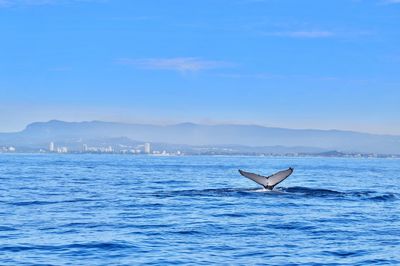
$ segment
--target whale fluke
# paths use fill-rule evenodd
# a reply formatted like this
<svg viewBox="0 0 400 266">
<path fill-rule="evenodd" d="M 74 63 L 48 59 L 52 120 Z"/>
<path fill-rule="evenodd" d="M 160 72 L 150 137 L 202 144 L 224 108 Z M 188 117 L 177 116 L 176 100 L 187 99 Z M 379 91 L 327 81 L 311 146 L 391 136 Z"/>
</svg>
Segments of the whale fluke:
<svg viewBox="0 0 400 266">
<path fill-rule="evenodd" d="M 239 169 L 239 173 L 245 177 L 250 179 L 255 182 L 263 186 L 267 189 L 271 190 L 278 184 L 284 180 L 288 177 L 293 173 L 293 168 L 289 168 L 289 169 L 281 171 L 269 176 L 264 176 L 248 172 L 243 171 Z"/>
</svg>

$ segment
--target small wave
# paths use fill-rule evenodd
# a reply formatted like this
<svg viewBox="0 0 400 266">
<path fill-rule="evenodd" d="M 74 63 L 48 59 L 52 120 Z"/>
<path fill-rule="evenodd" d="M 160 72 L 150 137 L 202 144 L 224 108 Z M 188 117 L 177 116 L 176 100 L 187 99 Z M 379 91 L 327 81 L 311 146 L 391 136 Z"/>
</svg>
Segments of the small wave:
<svg viewBox="0 0 400 266">
<path fill-rule="evenodd" d="M 381 259 L 376 258 L 378 259 L 371 259 L 362 261 L 360 265 L 398 265 L 400 264 L 400 260 L 390 259 L 385 259 L 379 258 Z"/>
<path fill-rule="evenodd" d="M 4 246 L 0 246 L 0 251 L 18 252 L 34 250 L 59 251 L 64 251 L 74 249 L 92 249 L 107 250 L 112 251 L 110 250 L 129 249 L 137 247 L 130 244 L 111 242 L 92 242 L 90 243 L 79 243 L 64 245 L 53 245 L 55 246 L 47 245 L 26 245 Z"/>
<path fill-rule="evenodd" d="M 251 195 L 254 193 L 277 194 L 284 194 L 279 190 L 269 190 L 262 188 L 225 188 L 221 188 L 219 189 L 212 189 L 192 190 L 188 190 L 166 191 L 161 191 L 154 194 L 156 197 L 163 197 L 186 196 L 192 196 L 190 197 L 197 196 L 232 196 L 237 195 L 242 196 L 247 195 Z"/>
<path fill-rule="evenodd" d="M 154 195 L 158 197 L 165 197 L 184 196 L 192 196 L 190 197 L 197 196 L 214 196 L 229 195 L 233 193 L 238 193 L 246 191 L 243 189 L 222 188 L 220 188 L 222 189 L 212 189 L 192 190 L 185 190 L 165 191 L 160 191 L 156 193 L 152 193 L 152 195 Z"/>
<path fill-rule="evenodd" d="M 280 188 L 279 191 L 301 195 L 316 197 L 333 197 L 337 198 L 338 197 L 348 199 L 354 199 L 358 200 L 363 199 L 363 200 L 382 201 L 393 201 L 399 199 L 399 196 L 393 193 L 388 193 L 372 191 L 348 191 L 344 192 L 326 189 L 313 188 L 299 187 L 290 187 L 288 188 Z"/>
<path fill-rule="evenodd" d="M 194 197 L 209 196 L 213 197 L 230 196 L 237 196 L 239 197 L 259 194 L 260 195 L 293 195 L 309 197 L 337 198 L 341 198 L 349 200 L 357 200 L 388 201 L 393 201 L 399 199 L 399 195 L 391 193 L 382 193 L 374 191 L 339 191 L 327 189 L 302 187 L 297 186 L 295 187 L 281 187 L 274 190 L 269 190 L 262 188 L 249 189 L 247 188 L 228 188 L 212 189 L 190 190 L 161 191 L 154 193 L 150 193 L 146 195 L 162 198 L 181 196 Z"/>
<path fill-rule="evenodd" d="M 112 250 L 114 250 L 124 249 L 136 247 L 130 244 L 113 242 L 94 242 L 92 243 L 86 243 L 74 244 L 66 245 L 65 248 L 72 249 L 76 248 L 77 249 L 87 248 L 90 249 Z"/>
<path fill-rule="evenodd" d="M 325 251 L 324 253 L 327 255 L 331 255 L 342 258 L 355 257 L 362 256 L 367 253 L 366 251 L 362 250 L 347 251 L 345 250 L 336 250 L 334 251 Z"/>
<path fill-rule="evenodd" d="M 394 201 L 400 198 L 399 197 L 399 196 L 393 193 L 379 193 L 376 192 L 372 193 L 366 193 L 366 194 L 361 196 L 360 198 L 362 199 L 374 201 L 380 202 L 378 201 Z"/>
<path fill-rule="evenodd" d="M 14 202 L 8 203 L 8 204 L 16 206 L 22 206 L 39 205 L 46 205 L 58 203 L 55 201 L 40 201 L 34 200 L 36 201 L 28 201 Z"/>
<path fill-rule="evenodd" d="M 307 225 L 301 222 L 292 222 L 290 223 L 284 223 L 274 224 L 270 225 L 270 227 L 276 229 L 289 230 L 293 230 L 310 231 L 316 229 L 316 226 Z"/>
<path fill-rule="evenodd" d="M 391 201 L 396 200 L 399 198 L 393 194 L 384 194 L 386 195 L 374 196 L 376 197 L 371 197 L 370 200 L 379 201 Z"/>
<path fill-rule="evenodd" d="M 38 200 L 28 201 L 10 202 L 8 202 L 9 205 L 20 206 L 40 205 L 47 205 L 63 203 L 67 203 L 84 202 L 89 202 L 94 200 L 89 199 L 85 199 L 77 198 L 79 199 L 74 199 L 58 201 L 42 201 Z"/>
<path fill-rule="evenodd" d="M 248 213 L 223 213 L 219 214 L 214 214 L 213 217 L 226 217 L 231 218 L 246 217 L 248 216 Z"/>
<path fill-rule="evenodd" d="M 393 201 L 398 199 L 400 195 L 388 192 L 383 192 L 371 191 L 367 190 L 369 191 L 351 191 L 344 193 L 350 198 L 361 200 L 382 201 Z"/>
<path fill-rule="evenodd" d="M 105 224 L 97 223 L 91 223 L 75 222 L 71 222 L 73 223 L 68 223 L 63 225 L 63 227 L 68 228 L 94 228 L 103 227 L 104 225 Z"/>
<path fill-rule="evenodd" d="M 195 230 L 183 230 L 175 232 L 176 234 L 183 235 L 198 235 L 202 234 L 202 232 Z"/>
<path fill-rule="evenodd" d="M 287 188 L 280 188 L 280 192 L 281 191 L 288 193 L 292 193 L 301 194 L 312 196 L 341 196 L 345 194 L 344 192 L 334 191 L 336 190 L 322 189 L 316 188 L 298 187 L 291 187 Z"/>
<path fill-rule="evenodd" d="M 0 226 L 0 231 L 16 231 L 17 229 L 13 227 L 5 226 Z"/>
</svg>

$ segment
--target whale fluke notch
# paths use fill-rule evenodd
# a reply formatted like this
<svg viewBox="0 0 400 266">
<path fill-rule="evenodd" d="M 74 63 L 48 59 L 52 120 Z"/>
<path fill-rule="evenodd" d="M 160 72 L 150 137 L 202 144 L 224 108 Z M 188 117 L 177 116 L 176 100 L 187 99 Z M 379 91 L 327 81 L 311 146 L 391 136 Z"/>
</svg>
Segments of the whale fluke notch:
<svg viewBox="0 0 400 266">
<path fill-rule="evenodd" d="M 248 172 L 246 172 L 242 170 L 238 170 L 241 175 L 261 185 L 265 188 L 271 190 L 277 185 L 280 183 L 292 174 L 294 169 L 290 167 L 289 169 L 281 171 L 269 176 L 264 176 Z"/>
</svg>

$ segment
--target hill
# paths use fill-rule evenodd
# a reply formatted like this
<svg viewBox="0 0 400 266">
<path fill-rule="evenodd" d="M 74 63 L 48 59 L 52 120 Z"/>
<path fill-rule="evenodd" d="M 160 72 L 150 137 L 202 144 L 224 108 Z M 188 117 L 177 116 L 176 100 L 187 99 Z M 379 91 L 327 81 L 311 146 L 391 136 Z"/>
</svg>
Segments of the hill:
<svg viewBox="0 0 400 266">
<path fill-rule="evenodd" d="M 390 154 L 400 154 L 400 136 L 370 134 L 350 131 L 330 130 L 298 129 L 277 128 L 252 125 L 235 125 L 231 124 L 211 125 L 206 125 L 187 123 L 168 125 L 130 124 L 98 121 L 84 122 L 68 122 L 53 120 L 48 122 L 38 122 L 30 124 L 21 132 L 9 133 L 0 133 L 0 145 L 7 145 L 36 147 L 46 145 L 51 141 L 62 143 L 78 143 L 100 141 L 107 139 L 159 143 L 201 146 L 215 146 L 232 145 L 250 147 L 297 147 L 298 152 L 299 147 L 320 152 L 326 150 L 336 150 L 344 152 L 356 152 Z"/>
</svg>

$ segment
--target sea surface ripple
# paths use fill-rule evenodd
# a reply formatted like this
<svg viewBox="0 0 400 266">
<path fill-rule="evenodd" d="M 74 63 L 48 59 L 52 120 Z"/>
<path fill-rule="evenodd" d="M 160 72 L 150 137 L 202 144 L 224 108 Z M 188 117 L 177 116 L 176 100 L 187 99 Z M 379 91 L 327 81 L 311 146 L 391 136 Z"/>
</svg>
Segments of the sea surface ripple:
<svg viewBox="0 0 400 266">
<path fill-rule="evenodd" d="M 316 158 L 195 156 L 169 157 L 114 155 L 0 154 L 0 265 L 136 265 L 141 264 L 232 265 L 400 265 L 400 161 L 395 159 Z M 296 171 L 273 192 L 266 191 L 238 174 L 238 169 L 267 174 L 289 167 L 294 167 Z"/>
</svg>

